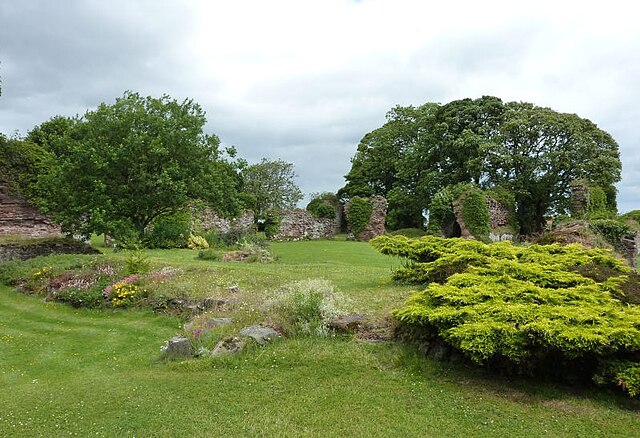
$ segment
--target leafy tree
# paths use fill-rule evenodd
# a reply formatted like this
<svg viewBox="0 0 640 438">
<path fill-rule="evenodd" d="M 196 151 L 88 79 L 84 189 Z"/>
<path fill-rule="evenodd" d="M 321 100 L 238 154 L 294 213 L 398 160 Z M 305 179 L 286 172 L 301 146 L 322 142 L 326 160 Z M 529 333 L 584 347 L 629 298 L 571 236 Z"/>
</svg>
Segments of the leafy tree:
<svg viewBox="0 0 640 438">
<path fill-rule="evenodd" d="M 419 107 L 396 107 L 387 116 L 388 123 L 364 136 L 352 161 L 352 168 L 346 176 L 347 183 L 338 193 L 343 197 L 379 194 L 389 199 L 388 224 L 390 228 L 422 226 L 422 211 L 429 208 L 435 194 L 448 185 L 471 182 L 489 189 L 506 189 L 514 194 L 519 225 L 521 234 L 529 234 L 541 230 L 546 214 L 563 213 L 568 209 L 571 180 L 582 179 L 605 190 L 608 209 L 615 211 L 615 184 L 620 178 L 620 163 L 618 146 L 613 138 L 590 121 L 573 114 L 566 114 L 526 103 L 503 103 L 499 98 L 487 96 L 478 99 L 463 99 L 443 105 L 429 103 Z"/>
<path fill-rule="evenodd" d="M 106 233 L 121 239 L 134 235 L 141 239 L 147 227 L 157 218 L 181 210 L 193 199 L 202 199 L 222 213 L 234 214 L 238 207 L 237 193 L 240 182 L 234 164 L 222 156 L 217 136 L 204 134 L 205 115 L 199 105 L 190 100 L 178 102 L 165 95 L 159 98 L 143 97 L 136 93 L 127 92 L 112 105 L 103 103 L 95 110 L 73 119 L 54 119 L 33 130 L 29 135 L 33 140 L 42 143 L 57 154 L 57 164 L 37 182 L 40 186 L 38 203 L 60 223 L 65 231 L 86 236 L 92 233 Z"/>
<path fill-rule="evenodd" d="M 0 133 L 0 183 L 8 185 L 14 190 L 27 197 L 33 197 L 34 185 L 39 175 L 46 172 L 48 168 L 52 165 L 52 155 L 46 150 L 38 145 L 31 142 L 15 138 L 8 139 Z"/>
<path fill-rule="evenodd" d="M 303 195 L 294 180 L 296 176 L 293 164 L 280 160 L 271 161 L 264 158 L 259 163 L 247 166 L 242 172 L 244 183 L 244 192 L 249 195 L 244 199 L 252 199 L 257 218 L 264 219 L 268 210 L 273 209 L 287 209 L 294 208 L 298 201 L 302 199 Z"/>
<path fill-rule="evenodd" d="M 316 193 L 311 195 L 311 200 L 305 209 L 315 215 L 316 217 L 333 219 L 336 215 L 339 201 L 335 193 L 328 192 Z"/>
</svg>

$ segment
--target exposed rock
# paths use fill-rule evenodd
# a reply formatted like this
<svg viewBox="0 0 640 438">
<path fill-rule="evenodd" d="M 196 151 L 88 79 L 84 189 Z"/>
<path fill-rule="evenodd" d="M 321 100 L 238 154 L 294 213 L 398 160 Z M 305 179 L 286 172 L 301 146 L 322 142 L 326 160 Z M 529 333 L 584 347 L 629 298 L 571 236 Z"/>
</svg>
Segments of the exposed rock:
<svg viewBox="0 0 640 438">
<path fill-rule="evenodd" d="M 640 252 L 640 231 L 634 234 L 626 236 L 622 238 L 619 245 L 619 249 L 622 254 L 625 258 L 631 267 L 638 269 L 638 260 Z"/>
<path fill-rule="evenodd" d="M 254 325 L 243 328 L 240 332 L 240 337 L 251 338 L 261 345 L 265 345 L 266 344 L 273 339 L 277 338 L 280 335 L 277 331 L 270 327 L 266 327 L 258 325 Z"/>
<path fill-rule="evenodd" d="M 329 323 L 329 327 L 337 331 L 342 332 L 353 332 L 359 329 L 364 323 L 366 319 L 365 315 L 359 314 L 350 314 L 348 315 L 339 316 L 333 319 Z"/>
<path fill-rule="evenodd" d="M 574 218 L 583 218 L 587 215 L 589 206 L 590 198 L 590 193 L 589 188 L 586 184 L 578 182 L 571 183 L 571 213 Z"/>
<path fill-rule="evenodd" d="M 216 317 L 212 318 L 208 318 L 203 321 L 191 321 L 183 325 L 183 329 L 186 331 L 193 331 L 202 327 L 203 326 L 208 329 L 212 329 L 218 327 L 232 324 L 235 320 L 233 318 L 221 317 Z"/>
<path fill-rule="evenodd" d="M 197 305 L 192 304 L 184 306 L 184 310 L 189 312 L 193 315 L 197 315 L 201 313 L 204 309 L 201 306 Z"/>
<path fill-rule="evenodd" d="M 53 254 L 96 254 L 101 253 L 84 242 L 75 241 L 70 239 L 52 238 L 53 239 L 36 240 L 32 242 L 6 244 L 0 245 L 0 261 L 15 259 L 25 260 L 40 256 L 45 256 Z"/>
<path fill-rule="evenodd" d="M 16 194 L 6 185 L 0 184 L 0 235 L 20 235 L 33 237 L 56 236 L 62 236 L 61 229 L 42 214 L 24 198 Z"/>
<path fill-rule="evenodd" d="M 224 254 L 222 260 L 225 262 L 246 262 L 252 255 L 252 251 L 238 250 L 236 251 L 231 251 Z"/>
<path fill-rule="evenodd" d="M 227 337 L 219 342 L 214 348 L 211 353 L 211 356 L 219 356 L 229 354 L 233 354 L 241 352 L 244 348 L 247 342 L 237 337 Z"/>
<path fill-rule="evenodd" d="M 336 221 L 328 218 L 318 218 L 306 210 L 300 209 L 285 211 L 281 219 L 279 229 L 273 238 L 276 240 L 290 240 L 330 238 L 334 236 L 337 228 Z"/>
<path fill-rule="evenodd" d="M 500 227 L 505 227 L 509 226 L 509 211 L 501 204 L 497 201 L 492 198 L 487 196 L 486 197 L 490 223 L 489 222 L 490 228 L 494 230 Z"/>
<path fill-rule="evenodd" d="M 191 345 L 189 339 L 185 337 L 178 336 L 172 338 L 167 341 L 165 353 L 167 357 L 190 357 L 192 354 Z"/>
<path fill-rule="evenodd" d="M 239 303 L 239 299 L 235 298 L 215 297 L 208 297 L 203 300 L 202 305 L 205 310 L 207 309 L 229 307 L 233 307 Z"/>
</svg>

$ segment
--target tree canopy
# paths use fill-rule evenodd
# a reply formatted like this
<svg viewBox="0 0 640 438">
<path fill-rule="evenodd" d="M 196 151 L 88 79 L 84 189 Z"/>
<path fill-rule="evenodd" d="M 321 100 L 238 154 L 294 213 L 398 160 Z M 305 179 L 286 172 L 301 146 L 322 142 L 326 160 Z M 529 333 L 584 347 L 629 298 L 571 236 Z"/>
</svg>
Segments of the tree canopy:
<svg viewBox="0 0 640 438">
<path fill-rule="evenodd" d="M 603 188 L 607 195 L 607 204 L 615 206 L 615 182 L 620 180 L 621 166 L 617 144 L 613 138 L 590 121 L 573 114 L 561 113 L 529 103 L 517 102 L 504 103 L 500 98 L 485 96 L 478 99 L 461 99 L 444 105 L 430 103 L 417 107 L 396 107 L 387 114 L 387 123 L 364 136 L 352 161 L 352 168 L 346 176 L 346 185 L 338 192 L 341 197 L 382 195 L 389 199 L 388 225 L 392 228 L 421 227 L 423 222 L 422 211 L 428 209 L 434 195 L 444 187 L 459 183 L 471 182 L 486 188 L 502 188 L 514 193 L 521 234 L 528 234 L 540 230 L 548 213 L 566 213 L 569 207 L 570 183 L 579 179 Z"/>
<path fill-rule="evenodd" d="M 244 184 L 244 191 L 251 200 L 247 203 L 254 208 L 256 213 L 256 218 L 264 218 L 268 209 L 289 209 L 294 208 L 298 201 L 302 200 L 303 194 L 295 182 L 296 175 L 294 171 L 294 164 L 280 160 L 268 160 L 264 157 L 259 163 L 251 165 L 245 168 L 242 173 Z"/>
<path fill-rule="evenodd" d="M 132 235 L 143 236 L 146 228 L 157 218 L 184 208 L 192 199 L 201 199 L 223 214 L 234 214 L 239 207 L 238 192 L 240 181 L 235 165 L 222 155 L 217 136 L 204 134 L 205 114 L 199 105 L 190 100 L 178 102 L 166 95 L 159 98 L 143 97 L 136 93 L 127 92 L 113 104 L 102 104 L 96 109 L 74 119 L 54 118 L 29 132 L 28 139 L 45 147 L 56 156 L 56 165 L 38 180 L 39 189 L 35 200 L 44 211 L 52 214 L 67 232 L 76 234 L 107 233 L 117 238 L 124 238 Z"/>
</svg>

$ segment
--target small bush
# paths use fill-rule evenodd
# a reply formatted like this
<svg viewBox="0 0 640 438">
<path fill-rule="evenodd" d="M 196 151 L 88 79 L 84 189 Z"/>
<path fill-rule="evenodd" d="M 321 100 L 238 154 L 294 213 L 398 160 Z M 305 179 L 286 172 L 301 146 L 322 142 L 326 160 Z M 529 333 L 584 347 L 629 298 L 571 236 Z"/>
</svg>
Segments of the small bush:
<svg viewBox="0 0 640 438">
<path fill-rule="evenodd" d="M 272 210 L 267 212 L 267 216 L 264 223 L 264 232 L 267 239 L 272 239 L 276 236 L 279 231 L 282 218 L 280 212 Z"/>
<path fill-rule="evenodd" d="M 150 233 L 146 237 L 146 245 L 153 248 L 183 248 L 187 246 L 191 228 L 191 215 L 187 212 L 182 212 L 159 218 L 153 223 Z"/>
<path fill-rule="evenodd" d="M 201 249 L 205 249 L 209 248 L 209 245 L 207 241 L 204 237 L 191 234 L 189 237 L 188 244 L 188 248 L 194 250 Z"/>
<path fill-rule="evenodd" d="M 202 260 L 213 261 L 219 260 L 219 255 L 215 250 L 211 249 L 207 249 L 199 251 L 197 258 Z"/>
<path fill-rule="evenodd" d="M 241 251 L 249 253 L 249 255 L 246 261 L 252 263 L 270 263 L 275 260 L 271 252 L 268 247 L 261 245 L 249 242 L 244 242 L 241 246 Z"/>
<path fill-rule="evenodd" d="M 74 307 L 78 308 L 82 307 L 87 308 L 96 308 L 100 307 L 105 303 L 101 291 L 98 289 L 94 288 L 86 290 L 73 288 L 64 288 L 55 293 L 55 300 L 67 303 Z"/>
<path fill-rule="evenodd" d="M 314 279 L 295 282 L 284 287 L 267 301 L 266 308 L 272 313 L 276 323 L 282 324 L 283 329 L 288 336 L 309 335 L 326 336 L 332 333 L 328 324 L 336 317 L 342 314 L 345 301 L 343 297 L 335 292 L 330 281 Z"/>
<path fill-rule="evenodd" d="M 620 242 L 623 237 L 631 232 L 631 228 L 623 223 L 619 221 L 611 219 L 600 219 L 589 221 L 590 226 L 601 235 L 603 236 L 608 243 L 615 247 L 619 246 Z"/>
<path fill-rule="evenodd" d="M 150 268 L 150 261 L 146 254 L 144 250 L 138 250 L 129 250 L 125 261 L 125 265 L 127 274 L 143 274 L 148 272 Z"/>
<path fill-rule="evenodd" d="M 114 307 L 123 307 L 131 305 L 142 298 L 146 297 L 146 291 L 137 284 L 140 279 L 140 276 L 133 274 L 105 288 L 102 294 Z"/>
</svg>

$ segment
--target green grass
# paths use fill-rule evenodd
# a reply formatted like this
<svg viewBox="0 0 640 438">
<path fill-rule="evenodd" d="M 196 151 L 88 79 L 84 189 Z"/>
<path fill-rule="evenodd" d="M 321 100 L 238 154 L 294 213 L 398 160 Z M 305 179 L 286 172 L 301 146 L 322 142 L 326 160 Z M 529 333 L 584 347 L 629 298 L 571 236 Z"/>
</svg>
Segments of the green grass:
<svg viewBox="0 0 640 438">
<path fill-rule="evenodd" d="M 392 343 L 365 343 L 348 337 L 283 339 L 263 348 L 254 347 L 235 357 L 163 363 L 160 359 L 160 345 L 179 331 L 182 320 L 138 310 L 80 310 L 17 293 L 6 285 L 0 288 L 0 436 L 154 436 L 167 437 L 218 436 L 435 437 L 636 436 L 640 423 L 639 405 L 616 392 L 593 388 L 582 389 L 493 377 L 458 364 L 442 363 L 423 358 L 411 348 Z M 242 299 L 258 303 L 276 287 L 305 278 L 329 278 L 339 290 L 352 299 L 354 308 L 380 316 L 404 302 L 410 288 L 391 285 L 390 272 L 400 261 L 376 253 L 367 244 L 341 241 L 308 241 L 271 244 L 278 261 L 267 265 L 197 261 L 197 250 L 148 251 L 154 266 L 170 265 L 183 267 L 184 273 L 166 285 L 167 290 L 182 291 L 198 297 L 222 292 L 231 284 L 240 284 Z M 87 265 L 95 256 L 62 255 L 3 265 L 0 273 L 5 276 L 25 275 L 47 264 L 57 270 Z M 122 261 L 127 255 L 108 251 L 98 259 Z"/>
<path fill-rule="evenodd" d="M 585 436 L 634 436 L 640 423 L 636 405 L 606 391 L 574 391 L 518 381 L 497 381 L 458 366 L 420 359 L 409 349 L 388 343 L 368 344 L 345 338 L 282 340 L 264 348 L 252 350 L 233 358 L 164 363 L 157 360 L 161 343 L 177 331 L 178 320 L 138 311 L 105 312 L 76 310 L 16 293 L 7 287 L 0 287 L 0 380 L 3 389 L 0 393 L 0 436 L 344 436 L 488 436 Z"/>
</svg>

